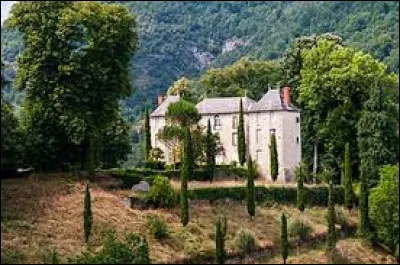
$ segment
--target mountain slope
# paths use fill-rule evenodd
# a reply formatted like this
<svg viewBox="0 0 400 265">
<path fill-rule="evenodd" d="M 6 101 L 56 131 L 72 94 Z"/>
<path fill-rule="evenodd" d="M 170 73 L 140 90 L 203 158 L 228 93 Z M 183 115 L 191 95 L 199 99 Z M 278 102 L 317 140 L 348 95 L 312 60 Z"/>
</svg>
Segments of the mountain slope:
<svg viewBox="0 0 400 265">
<path fill-rule="evenodd" d="M 389 64 L 391 70 L 398 72 L 399 66 L 399 2 L 304 2 L 300 1 L 274 2 L 263 1 L 245 2 L 198 2 L 194 1 L 154 2 L 144 1 L 140 2 L 106 1 L 105 2 L 121 2 L 137 15 L 140 28 L 140 50 L 133 60 L 134 93 L 124 104 L 124 114 L 134 120 L 141 114 L 146 97 L 153 106 L 158 93 L 165 93 L 170 84 L 182 76 L 193 77 L 210 67 L 232 64 L 245 54 L 256 59 L 279 59 L 297 36 L 332 32 L 343 37 L 346 44 L 365 50 Z M 17 33 L 2 26 L 2 58 L 9 62 L 13 62 L 15 57 L 22 48 L 21 37 Z"/>
</svg>

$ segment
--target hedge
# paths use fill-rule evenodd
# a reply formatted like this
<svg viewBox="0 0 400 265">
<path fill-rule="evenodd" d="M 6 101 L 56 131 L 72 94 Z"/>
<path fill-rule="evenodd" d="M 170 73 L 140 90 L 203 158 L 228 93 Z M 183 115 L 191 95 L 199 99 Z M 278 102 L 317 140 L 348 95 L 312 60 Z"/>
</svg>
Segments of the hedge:
<svg viewBox="0 0 400 265">
<path fill-rule="evenodd" d="M 238 201 L 245 200 L 246 196 L 246 191 L 245 187 L 212 187 L 208 188 L 200 188 L 189 191 L 189 198 L 196 200 L 208 200 L 212 201 L 229 198 L 229 199 Z M 259 186 L 255 188 L 256 197 L 256 201 L 261 202 L 272 202 L 288 204 L 296 204 L 297 196 L 297 191 L 296 187 L 269 187 Z M 321 186 L 319 187 L 312 187 L 310 188 L 304 187 L 304 196 L 306 205 L 313 206 L 327 206 L 328 202 L 328 187 Z M 334 189 L 333 197 L 336 204 L 344 204 L 344 188 L 340 186 L 336 186 Z"/>
<path fill-rule="evenodd" d="M 162 175 L 171 179 L 179 179 L 180 171 L 179 169 L 172 169 L 160 170 L 145 168 L 133 168 L 129 169 L 116 169 L 102 170 L 101 172 L 109 174 L 114 177 L 122 180 L 123 184 L 122 188 L 129 188 L 143 180 L 147 181 L 151 184 L 154 175 Z M 242 178 L 246 176 L 247 170 L 243 168 L 234 168 L 216 167 L 216 176 L 234 176 Z M 194 176 L 189 180 L 205 181 L 209 179 L 207 174 L 207 170 L 203 167 L 194 170 Z"/>
</svg>

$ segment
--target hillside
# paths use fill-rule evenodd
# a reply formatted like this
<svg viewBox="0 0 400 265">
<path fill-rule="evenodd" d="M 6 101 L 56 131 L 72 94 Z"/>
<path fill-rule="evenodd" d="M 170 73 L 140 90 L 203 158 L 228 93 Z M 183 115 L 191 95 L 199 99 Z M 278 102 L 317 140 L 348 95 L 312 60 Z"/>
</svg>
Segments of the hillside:
<svg viewBox="0 0 400 265">
<path fill-rule="evenodd" d="M 249 2 L 182 2 L 144 2 L 106 1 L 104 2 L 122 2 L 137 15 L 140 29 L 140 50 L 133 59 L 134 94 L 124 103 L 124 114 L 134 122 L 143 110 L 143 103 L 146 98 L 154 105 L 156 96 L 160 93 L 164 93 L 172 82 L 184 75 L 193 77 L 210 67 L 232 64 L 244 55 L 259 59 L 279 59 L 296 37 L 327 32 L 332 32 L 341 36 L 347 44 L 367 51 L 388 64 L 391 70 L 399 71 L 399 3 L 394 1 L 380 2 L 308 2 L 298 1 L 276 2 L 259 1 Z M 17 54 L 23 48 L 19 34 L 2 26 L 1 43 L 2 58 L 9 63 L 14 62 Z M 21 96 L 16 100 L 12 93 L 8 97 L 21 103 Z M 14 74 L 8 70 L 11 80 Z"/>
<path fill-rule="evenodd" d="M 119 237 L 126 232 L 136 232 L 146 237 L 149 242 L 151 263 L 179 261 L 183 259 L 212 255 L 215 247 L 215 215 L 225 213 L 228 219 L 227 242 L 227 251 L 235 250 L 235 235 L 238 230 L 245 228 L 255 234 L 257 245 L 267 247 L 274 244 L 279 245 L 280 213 L 285 212 L 289 217 L 289 221 L 299 217 L 311 226 L 314 234 L 324 233 L 326 229 L 326 208 L 316 207 L 308 208 L 303 214 L 291 206 L 261 204 L 257 206 L 257 214 L 254 220 L 249 220 L 244 203 L 232 201 L 222 201 L 211 203 L 207 201 L 191 201 L 191 221 L 187 227 L 181 227 L 179 215 L 179 206 L 169 209 L 146 209 L 130 208 L 124 205 L 122 195 L 125 191 L 110 191 L 104 188 L 104 182 L 91 183 L 92 204 L 94 221 L 93 232 L 90 244 L 95 251 L 102 247 L 101 234 L 110 229 L 115 229 Z M 53 248 L 58 252 L 61 263 L 85 250 L 85 244 L 83 237 L 82 217 L 84 186 L 85 181 L 66 175 L 37 175 L 22 179 L 1 179 L 1 257 L 2 263 L 49 263 L 46 259 Z M 374 250 L 358 239 L 344 239 L 338 243 L 339 256 L 354 263 L 395 263 L 394 258 L 380 250 Z M 306 245 L 290 253 L 289 263 L 320 263 L 326 261 L 325 242 L 320 242 L 313 246 Z M 148 228 L 148 217 L 158 215 L 167 223 L 170 237 L 160 240 L 154 239 Z M 275 252 L 271 258 L 268 250 L 265 255 L 258 255 L 256 260 L 249 257 L 243 262 L 250 263 L 281 262 L 280 254 Z M 351 222 L 357 222 L 357 211 L 353 211 L 350 217 Z"/>
</svg>

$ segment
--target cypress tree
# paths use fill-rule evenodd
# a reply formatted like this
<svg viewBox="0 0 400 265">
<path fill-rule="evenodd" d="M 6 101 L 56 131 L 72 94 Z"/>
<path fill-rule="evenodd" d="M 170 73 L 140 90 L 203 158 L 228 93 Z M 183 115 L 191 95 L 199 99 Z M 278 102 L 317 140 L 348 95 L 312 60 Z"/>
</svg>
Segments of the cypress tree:
<svg viewBox="0 0 400 265">
<path fill-rule="evenodd" d="M 328 213 L 327 217 L 328 225 L 328 250 L 332 250 L 335 248 L 336 244 L 336 240 L 335 221 L 335 207 L 333 197 L 333 187 L 332 180 L 329 185 L 329 189 L 328 206 Z"/>
<path fill-rule="evenodd" d="M 281 252 L 283 260 L 283 263 L 286 264 L 286 262 L 289 252 L 288 234 L 287 231 L 287 220 L 285 215 L 284 212 L 281 216 Z"/>
<path fill-rule="evenodd" d="M 361 172 L 360 187 L 359 211 L 359 218 L 360 222 L 359 226 L 358 231 L 359 236 L 363 237 L 367 237 L 369 234 L 370 229 L 369 224 L 369 206 L 368 199 L 369 195 L 368 184 L 365 172 Z"/>
<path fill-rule="evenodd" d="M 273 181 L 275 181 L 277 180 L 279 164 L 278 166 L 278 156 L 277 151 L 276 138 L 275 134 L 272 134 L 271 137 L 271 142 L 269 147 L 270 149 L 270 163 L 271 177 Z"/>
<path fill-rule="evenodd" d="M 215 262 L 218 264 L 224 264 L 226 258 L 225 245 L 225 239 L 226 235 L 227 225 L 226 217 L 223 218 L 219 217 L 216 224 L 216 251 Z"/>
<path fill-rule="evenodd" d="M 84 199 L 84 230 L 85 242 L 88 242 L 89 237 L 91 233 L 92 224 L 93 220 L 91 205 L 91 198 L 90 193 L 89 186 L 87 183 L 86 187 Z"/>
<path fill-rule="evenodd" d="M 152 148 L 151 143 L 151 137 L 150 118 L 149 111 L 146 105 L 145 114 L 145 148 L 144 152 L 145 152 L 144 156 L 145 160 L 148 160 L 150 157 L 150 152 Z"/>
<path fill-rule="evenodd" d="M 181 220 L 182 225 L 185 226 L 189 223 L 189 211 L 187 186 L 187 182 L 189 178 L 193 175 L 193 169 L 194 165 L 193 156 L 192 144 L 191 133 L 189 127 L 186 127 L 185 132 L 183 160 L 181 172 L 181 190 L 180 194 Z"/>
<path fill-rule="evenodd" d="M 212 182 L 214 174 L 216 160 L 215 162 L 216 149 L 216 145 L 211 129 L 211 124 L 209 119 L 208 121 L 206 139 L 206 159 L 207 173 L 211 182 Z"/>
<path fill-rule="evenodd" d="M 250 214 L 251 219 L 253 219 L 255 215 L 255 183 L 254 183 L 256 172 L 251 156 L 250 155 L 248 162 L 248 169 L 247 173 L 248 177 L 247 184 L 247 209 L 249 216 Z"/>
<path fill-rule="evenodd" d="M 344 175 L 345 195 L 345 206 L 350 210 L 353 206 L 353 197 L 351 169 L 350 150 L 350 148 L 349 143 L 346 143 L 345 149 L 344 168 Z"/>
<path fill-rule="evenodd" d="M 302 167 L 300 165 L 300 173 L 298 177 L 297 175 L 297 208 L 302 212 L 303 212 L 305 207 L 304 204 L 304 188 L 302 171 Z"/>
<path fill-rule="evenodd" d="M 243 106 L 242 99 L 240 99 L 240 105 L 239 120 L 237 136 L 238 140 L 237 142 L 238 146 L 238 156 L 240 165 L 242 165 L 243 166 L 246 161 L 246 147 L 245 138 L 244 121 Z"/>
</svg>

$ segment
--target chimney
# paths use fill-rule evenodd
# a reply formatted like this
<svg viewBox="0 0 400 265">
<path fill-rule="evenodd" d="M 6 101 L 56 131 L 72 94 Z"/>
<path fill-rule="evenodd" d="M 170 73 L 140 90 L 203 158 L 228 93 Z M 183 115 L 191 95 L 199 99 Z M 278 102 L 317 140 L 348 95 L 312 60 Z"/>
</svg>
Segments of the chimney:
<svg viewBox="0 0 400 265">
<path fill-rule="evenodd" d="M 286 86 L 282 88 L 283 96 L 283 100 L 285 104 L 286 107 L 290 107 L 291 101 L 291 88 Z"/>
<path fill-rule="evenodd" d="M 164 101 L 165 97 L 163 95 L 159 95 L 157 99 L 158 105 L 159 107 Z"/>
</svg>

